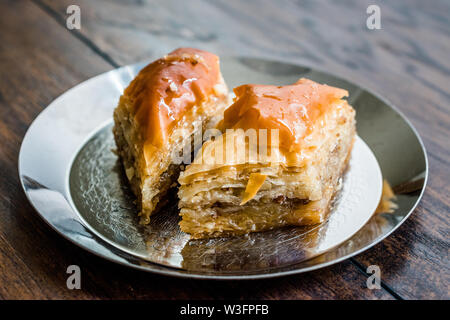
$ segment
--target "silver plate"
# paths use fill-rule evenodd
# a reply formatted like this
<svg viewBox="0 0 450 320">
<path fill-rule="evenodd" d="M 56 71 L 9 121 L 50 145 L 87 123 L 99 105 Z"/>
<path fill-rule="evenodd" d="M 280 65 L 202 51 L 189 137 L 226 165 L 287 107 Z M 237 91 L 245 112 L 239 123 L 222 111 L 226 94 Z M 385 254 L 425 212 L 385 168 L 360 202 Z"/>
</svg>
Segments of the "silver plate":
<svg viewBox="0 0 450 320">
<path fill-rule="evenodd" d="M 19 158 L 19 174 L 27 197 L 45 221 L 63 236 L 89 251 L 112 261 L 143 270 L 170 275 L 195 278 L 238 279 L 265 278 L 314 270 L 343 260 L 361 252 L 379 242 L 396 229 L 409 215 L 417 204 L 423 192 L 427 176 L 427 160 L 422 142 L 410 124 L 397 110 L 382 99 L 362 88 L 326 73 L 295 65 L 253 58 L 222 58 L 222 69 L 225 79 L 230 87 L 245 83 L 289 84 L 303 77 L 350 90 L 349 102 L 356 108 L 358 133 L 362 140 L 358 139 L 342 189 L 335 202 L 333 211 L 326 223 L 314 228 L 288 228 L 229 239 L 222 239 L 189 241 L 188 236 L 179 231 L 176 205 L 167 207 L 160 213 L 154 216 L 150 226 L 144 227 L 137 223 L 134 204 L 116 157 L 111 151 L 114 145 L 111 133 L 111 115 L 121 93 L 144 64 L 138 64 L 111 71 L 79 84 L 58 98 L 43 111 L 31 125 L 23 141 Z M 398 208 L 394 213 L 371 216 L 378 202 L 381 188 L 381 175 L 402 192 L 397 199 Z"/>
</svg>

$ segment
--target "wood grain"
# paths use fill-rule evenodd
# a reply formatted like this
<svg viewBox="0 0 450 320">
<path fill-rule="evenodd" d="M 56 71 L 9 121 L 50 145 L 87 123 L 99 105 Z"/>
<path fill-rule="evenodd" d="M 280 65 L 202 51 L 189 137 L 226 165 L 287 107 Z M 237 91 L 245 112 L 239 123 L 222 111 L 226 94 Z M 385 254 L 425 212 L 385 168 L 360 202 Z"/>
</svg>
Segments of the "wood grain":
<svg viewBox="0 0 450 320">
<path fill-rule="evenodd" d="M 450 25 L 447 15 L 450 10 L 450 3 L 436 0 L 431 4 L 420 0 L 380 2 L 383 29 L 371 31 L 366 28 L 366 7 L 374 1 L 214 1 L 196 0 L 183 4 L 178 1 L 125 3 L 117 1 L 77 1 L 82 9 L 84 19 L 81 34 L 92 41 L 103 52 L 120 65 L 154 57 L 180 46 L 195 46 L 223 54 L 255 55 L 288 60 L 320 68 L 338 74 L 377 92 L 395 104 L 412 122 L 422 137 L 428 152 L 430 171 L 428 186 L 422 201 L 411 217 L 395 234 L 373 249 L 357 257 L 355 261 L 363 267 L 374 264 L 381 266 L 384 283 L 404 298 L 449 298 L 449 229 L 448 216 L 450 205 L 450 159 L 450 94 L 447 89 L 450 78 Z M 70 1 L 39 0 L 63 20 L 64 9 Z"/>
<path fill-rule="evenodd" d="M 230 299 L 393 299 L 392 295 L 386 290 L 370 290 L 366 288 L 366 276 L 352 262 L 347 261 L 335 266 L 307 274 L 271 280 L 247 282 L 217 282 L 186 280 L 164 277 L 133 270 L 105 261 L 82 250 L 60 237 L 40 219 L 26 199 L 18 181 L 17 160 L 21 141 L 30 123 L 46 105 L 68 88 L 97 74 L 113 68 L 107 57 L 97 50 L 100 45 L 73 33 L 64 28 L 55 16 L 38 2 L 8 0 L 0 2 L 0 71 L 0 137 L 2 144 L 0 151 L 0 163 L 3 176 L 0 183 L 0 299 L 160 299 Z M 66 267 L 72 264 L 80 265 L 82 273 L 82 290 L 69 290 L 66 286 Z"/>
</svg>

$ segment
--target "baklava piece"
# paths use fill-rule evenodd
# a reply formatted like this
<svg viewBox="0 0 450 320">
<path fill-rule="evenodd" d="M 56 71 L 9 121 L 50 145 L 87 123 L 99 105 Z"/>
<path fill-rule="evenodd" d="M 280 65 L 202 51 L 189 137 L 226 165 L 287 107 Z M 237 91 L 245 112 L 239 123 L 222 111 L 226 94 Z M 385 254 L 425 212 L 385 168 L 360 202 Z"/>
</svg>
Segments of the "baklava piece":
<svg viewBox="0 0 450 320">
<path fill-rule="evenodd" d="M 140 209 L 141 223 L 149 224 L 151 214 L 161 205 L 169 188 L 175 184 L 180 170 L 180 156 L 185 146 L 190 145 L 194 134 L 216 124 L 221 118 L 229 100 L 228 90 L 221 74 L 218 57 L 212 53 L 190 48 L 180 48 L 144 67 L 125 90 L 114 113 L 114 133 L 117 149 L 132 189 L 137 198 Z"/>
<path fill-rule="evenodd" d="M 218 126 L 223 134 L 205 143 L 192 164 L 180 175 L 179 204 L 182 220 L 180 224 L 181 230 L 191 235 L 194 239 L 237 235 L 272 229 L 289 225 L 297 226 L 317 224 L 323 222 L 330 208 L 331 201 L 337 190 L 349 159 L 356 133 L 355 127 L 354 110 L 343 98 L 349 94 L 346 90 L 320 84 L 307 79 L 301 79 L 294 84 L 285 86 L 257 85 L 243 85 L 234 89 L 236 96 L 234 103 L 224 112 L 224 120 Z"/>
</svg>

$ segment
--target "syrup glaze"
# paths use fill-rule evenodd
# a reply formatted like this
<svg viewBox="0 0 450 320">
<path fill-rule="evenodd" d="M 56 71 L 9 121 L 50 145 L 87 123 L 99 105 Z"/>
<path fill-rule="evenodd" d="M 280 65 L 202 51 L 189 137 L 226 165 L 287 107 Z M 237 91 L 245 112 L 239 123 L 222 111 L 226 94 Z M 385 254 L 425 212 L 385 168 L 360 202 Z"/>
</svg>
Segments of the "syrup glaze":
<svg viewBox="0 0 450 320">
<path fill-rule="evenodd" d="M 206 100 L 215 92 L 214 87 L 220 79 L 219 57 L 211 53 L 193 48 L 180 48 L 151 63 L 143 69 L 139 73 L 123 93 L 131 100 L 131 112 L 142 129 L 145 145 L 157 149 L 166 143 L 172 129 L 187 111 Z"/>
<path fill-rule="evenodd" d="M 316 120 L 330 108 L 335 105 L 335 102 L 348 95 L 346 90 L 316 83 L 316 82 L 303 78 L 291 85 L 281 86 L 247 84 L 234 88 L 236 96 L 233 104 L 224 112 L 223 129 L 230 129 L 279 129 L 279 146 L 289 152 L 298 151 L 303 137 L 312 131 Z"/>
</svg>

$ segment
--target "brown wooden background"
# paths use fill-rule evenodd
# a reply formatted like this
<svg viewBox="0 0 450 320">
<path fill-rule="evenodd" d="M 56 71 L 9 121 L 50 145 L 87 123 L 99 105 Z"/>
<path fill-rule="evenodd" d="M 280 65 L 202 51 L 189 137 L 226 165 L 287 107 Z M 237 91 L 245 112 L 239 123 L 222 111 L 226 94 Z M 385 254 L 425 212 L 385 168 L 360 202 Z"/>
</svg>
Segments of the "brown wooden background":
<svg viewBox="0 0 450 320">
<path fill-rule="evenodd" d="M 324 1 L 285 1 L 191 0 L 179 1 L 59 0 L 0 0 L 0 183 L 0 299 L 139 299 L 143 298 L 244 299 L 416 299 L 449 299 L 449 249 L 450 91 L 450 4 L 446 1 L 360 1 L 356 0 Z M 194 46 L 222 54 L 245 54 L 284 59 L 330 70 L 378 92 L 399 107 L 417 128 L 427 147 L 430 165 L 430 180 L 423 199 L 411 217 L 390 237 L 372 249 L 354 258 L 328 268 L 306 274 L 270 280 L 245 282 L 222 282 L 183 280 L 154 275 L 130 269 L 104 261 L 76 247 L 56 234 L 37 215 L 27 201 L 18 181 L 17 162 L 20 143 L 30 123 L 52 100 L 71 87 L 93 76 L 119 66 L 153 58 L 181 46 Z M 65 27 L 66 9 L 69 4 L 78 4 L 81 8 L 81 31 L 70 31 Z M 66 285 L 66 267 L 75 263 L 82 268 L 82 290 L 67 290 Z M 383 289 L 367 290 L 365 268 L 372 264 L 380 265 L 382 273 Z M 369 31 L 366 27 L 366 9 L 369 4 L 378 4 L 381 9 L 382 30 Z"/>
</svg>

